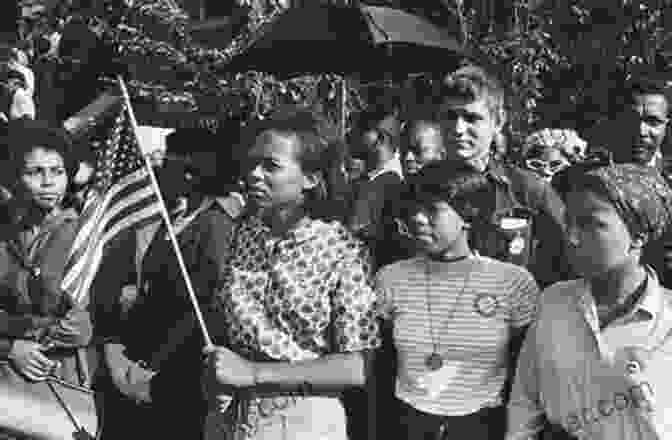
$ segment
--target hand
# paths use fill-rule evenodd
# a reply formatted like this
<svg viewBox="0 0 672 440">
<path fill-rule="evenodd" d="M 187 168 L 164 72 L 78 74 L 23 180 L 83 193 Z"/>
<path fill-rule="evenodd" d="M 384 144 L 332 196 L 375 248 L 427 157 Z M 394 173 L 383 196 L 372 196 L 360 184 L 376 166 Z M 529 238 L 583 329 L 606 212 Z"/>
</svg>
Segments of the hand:
<svg viewBox="0 0 672 440">
<path fill-rule="evenodd" d="M 68 312 L 66 316 L 50 328 L 49 333 L 49 337 L 53 342 L 52 346 L 57 347 L 73 347 L 84 346 L 88 344 L 92 336 L 92 327 L 89 312 L 81 309 L 73 309 Z"/>
<path fill-rule="evenodd" d="M 151 396 L 150 392 L 151 386 L 151 379 L 156 373 L 150 370 L 144 369 L 137 364 L 129 360 L 126 364 L 125 368 L 118 367 L 110 370 L 113 382 L 121 394 L 134 400 L 139 403 L 151 403 Z"/>
<path fill-rule="evenodd" d="M 128 359 L 123 352 L 123 346 L 116 344 L 108 344 L 105 348 L 105 358 L 111 377 L 113 383 L 120 393 L 138 402 L 147 403 L 151 403 L 150 384 L 152 378 L 156 373 L 150 370 L 143 368 L 136 363 Z"/>
<path fill-rule="evenodd" d="M 247 387 L 255 385 L 256 381 L 256 371 L 253 363 L 243 358 L 234 352 L 224 347 L 217 346 L 204 348 L 204 353 L 208 355 L 206 362 L 207 363 L 206 372 L 206 386 L 212 384 L 217 388 L 222 385 L 227 385 L 237 387 Z"/>
<path fill-rule="evenodd" d="M 153 371 L 143 368 L 136 363 L 132 362 L 127 370 L 125 375 L 126 381 L 126 395 L 134 399 L 139 403 L 151 403 L 151 396 L 150 392 L 151 386 L 151 380 L 156 373 Z"/>
<path fill-rule="evenodd" d="M 11 350 L 9 354 L 9 358 L 17 370 L 31 380 L 38 381 L 45 380 L 58 366 L 58 362 L 48 359 L 42 352 L 47 349 L 44 345 L 31 341 L 18 339 L 13 342 Z"/>
</svg>

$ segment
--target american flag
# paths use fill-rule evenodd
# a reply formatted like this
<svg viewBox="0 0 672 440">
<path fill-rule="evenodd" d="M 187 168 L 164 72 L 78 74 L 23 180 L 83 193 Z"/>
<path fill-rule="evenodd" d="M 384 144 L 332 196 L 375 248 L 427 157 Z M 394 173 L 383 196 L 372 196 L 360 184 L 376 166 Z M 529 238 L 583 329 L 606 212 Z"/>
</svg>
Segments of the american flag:
<svg viewBox="0 0 672 440">
<path fill-rule="evenodd" d="M 158 217 L 160 213 L 159 201 L 147 171 L 125 105 L 122 105 L 121 111 L 113 121 L 113 125 L 102 142 L 94 143 L 94 149 L 97 158 L 95 184 L 80 216 L 80 226 L 68 257 L 61 287 L 71 298 L 74 304 L 86 306 L 89 300 L 88 292 L 100 265 L 105 244 L 122 231 Z"/>
</svg>

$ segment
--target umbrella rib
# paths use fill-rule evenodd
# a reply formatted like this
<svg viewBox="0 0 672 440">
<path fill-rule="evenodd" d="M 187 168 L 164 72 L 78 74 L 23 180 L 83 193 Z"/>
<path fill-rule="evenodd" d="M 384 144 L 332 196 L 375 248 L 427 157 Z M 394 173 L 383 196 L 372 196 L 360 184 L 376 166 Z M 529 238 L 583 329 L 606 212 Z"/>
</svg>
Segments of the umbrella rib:
<svg viewBox="0 0 672 440">
<path fill-rule="evenodd" d="M 384 36 L 385 40 L 390 41 L 390 37 L 383 27 L 376 22 L 372 14 L 368 11 L 363 10 L 361 11 L 365 14 L 363 15 L 368 19 L 369 23 L 377 29 Z"/>
</svg>

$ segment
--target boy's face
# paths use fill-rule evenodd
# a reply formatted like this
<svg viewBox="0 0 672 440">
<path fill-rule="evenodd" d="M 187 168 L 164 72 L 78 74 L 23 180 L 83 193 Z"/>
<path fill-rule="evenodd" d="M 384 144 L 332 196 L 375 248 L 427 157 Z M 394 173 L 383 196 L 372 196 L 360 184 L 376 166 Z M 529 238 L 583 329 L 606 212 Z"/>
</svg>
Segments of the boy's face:
<svg viewBox="0 0 672 440">
<path fill-rule="evenodd" d="M 498 118 L 492 113 L 485 98 L 480 98 L 473 101 L 466 101 L 460 98 L 448 98 L 443 100 L 439 110 L 441 123 L 444 129 L 446 149 L 449 159 L 468 163 L 483 158 L 489 154 L 494 137 L 502 129 L 502 125 Z"/>
<path fill-rule="evenodd" d="M 632 261 L 631 250 L 633 246 L 633 240 L 627 226 L 612 204 L 603 197 L 592 192 L 586 191 L 572 191 L 567 196 L 567 239 L 572 266 L 582 276 L 586 278 L 593 278 L 624 267 Z"/>
<path fill-rule="evenodd" d="M 409 226 L 421 249 L 430 254 L 441 254 L 452 248 L 458 240 L 463 236 L 466 223 L 458 213 L 445 201 L 434 200 L 415 204 L 411 209 L 409 217 Z"/>
<path fill-rule="evenodd" d="M 402 163 L 406 175 L 412 175 L 416 174 L 425 166 L 430 163 L 440 161 L 445 158 L 445 149 L 443 141 L 443 137 L 439 126 L 435 124 L 420 122 L 412 126 L 407 144 L 402 155 Z"/>
</svg>

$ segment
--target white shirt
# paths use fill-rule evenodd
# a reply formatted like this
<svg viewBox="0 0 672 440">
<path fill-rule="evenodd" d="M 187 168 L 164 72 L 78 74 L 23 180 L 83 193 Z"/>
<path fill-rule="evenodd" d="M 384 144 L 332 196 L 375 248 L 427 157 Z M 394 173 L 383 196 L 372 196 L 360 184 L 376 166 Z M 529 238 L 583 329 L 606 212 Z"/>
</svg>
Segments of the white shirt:
<svg viewBox="0 0 672 440">
<path fill-rule="evenodd" d="M 386 172 L 393 172 L 399 175 L 402 180 L 404 179 L 403 169 L 401 163 L 400 154 L 397 152 L 394 157 L 388 161 L 381 167 L 368 173 L 368 177 L 369 181 L 373 180 L 377 177 Z"/>
<path fill-rule="evenodd" d="M 651 271 L 646 290 L 632 313 L 600 330 L 595 305 L 587 281 L 577 280 L 555 284 L 543 292 L 539 308 L 538 320 L 529 330 L 519 358 L 516 377 L 509 406 L 509 427 L 508 440 L 532 439 L 541 430 L 544 420 L 563 427 L 568 433 L 580 439 L 603 440 L 659 440 L 672 438 L 672 391 L 668 380 L 672 371 L 672 293 L 660 287 L 656 276 Z"/>
</svg>

